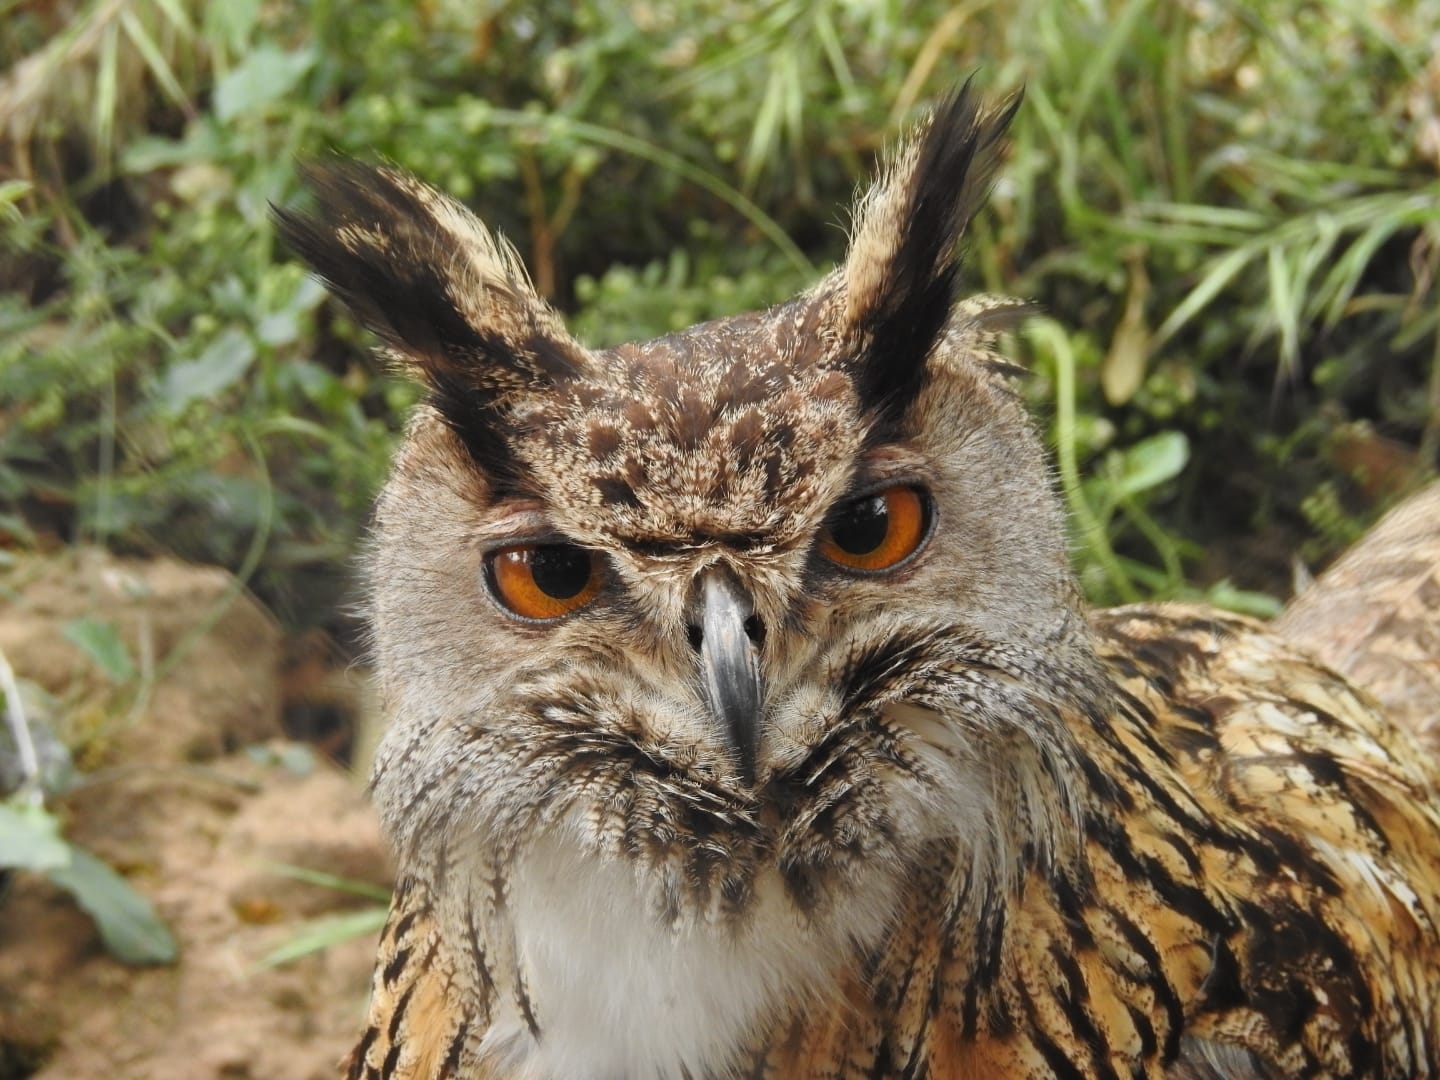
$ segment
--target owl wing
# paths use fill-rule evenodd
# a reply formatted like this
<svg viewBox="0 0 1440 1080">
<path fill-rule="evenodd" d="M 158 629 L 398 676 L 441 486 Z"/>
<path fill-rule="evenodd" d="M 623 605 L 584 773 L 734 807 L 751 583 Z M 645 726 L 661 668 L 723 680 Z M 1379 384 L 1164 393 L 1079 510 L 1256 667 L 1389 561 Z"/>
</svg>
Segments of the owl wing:
<svg viewBox="0 0 1440 1080">
<path fill-rule="evenodd" d="M 361 1039 L 344 1064 L 346 1080 L 472 1080 L 486 1080 L 482 1076 L 460 1071 L 479 1035 L 468 1018 L 470 1010 L 456 978 L 456 967 L 438 930 L 436 914 L 428 888 L 417 878 L 405 876 L 396 885 L 388 918 L 377 952 L 367 1024 Z"/>
<path fill-rule="evenodd" d="M 1172 983 L 1185 1018 L 1186 1047 L 1198 1058 L 1208 1045 L 1253 1052 L 1288 1076 L 1419 1076 L 1439 1062 L 1440 882 L 1440 760 L 1352 685 L 1257 624 L 1203 609 L 1164 606 L 1106 611 L 1095 618 L 1103 649 L 1132 715 L 1146 719 L 1133 738 L 1154 740 L 1151 776 L 1126 776 L 1137 808 L 1125 825 L 1134 855 L 1153 850 L 1159 836 L 1172 851 L 1173 879 L 1159 881 L 1165 905 L 1143 915 L 1152 927 L 1174 927 L 1174 941 L 1156 940 L 1160 955 L 1205 944 L 1209 957 Z M 1166 858 L 1145 861 L 1152 878 L 1166 878 Z"/>
<path fill-rule="evenodd" d="M 1276 630 L 1371 692 L 1385 707 L 1389 717 L 1426 737 L 1440 752 L 1440 483 L 1433 483 L 1395 509 L 1359 543 L 1338 560 L 1314 585 L 1298 596 L 1276 622 Z"/>
</svg>

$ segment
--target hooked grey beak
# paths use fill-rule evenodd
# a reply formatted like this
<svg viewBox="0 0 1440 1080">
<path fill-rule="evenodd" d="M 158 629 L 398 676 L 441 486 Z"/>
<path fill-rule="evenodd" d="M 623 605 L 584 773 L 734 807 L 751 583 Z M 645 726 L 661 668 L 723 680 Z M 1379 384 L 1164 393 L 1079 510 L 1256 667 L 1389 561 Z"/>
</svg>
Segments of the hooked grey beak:
<svg viewBox="0 0 1440 1080">
<path fill-rule="evenodd" d="M 728 573 L 713 568 L 704 577 L 700 611 L 698 653 L 706 700 L 713 716 L 720 722 L 739 760 L 742 779 L 747 784 L 754 784 L 763 693 L 758 651 L 763 639 L 763 630 L 747 599 Z"/>
</svg>

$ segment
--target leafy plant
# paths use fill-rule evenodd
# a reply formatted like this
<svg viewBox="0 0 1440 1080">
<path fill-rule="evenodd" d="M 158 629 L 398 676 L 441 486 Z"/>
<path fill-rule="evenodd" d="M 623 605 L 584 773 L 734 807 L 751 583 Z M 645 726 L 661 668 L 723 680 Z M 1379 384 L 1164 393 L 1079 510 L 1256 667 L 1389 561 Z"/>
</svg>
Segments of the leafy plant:
<svg viewBox="0 0 1440 1080">
<path fill-rule="evenodd" d="M 0 802 L 0 870 L 19 869 L 41 874 L 69 893 L 95 922 L 106 948 L 120 960 L 135 965 L 172 963 L 177 955 L 176 942 L 147 899 L 133 889 L 123 877 L 97 857 L 64 839 L 60 821 L 45 808 L 40 761 L 15 676 L 4 656 L 0 654 L 0 702 L 5 710 L 10 749 L 0 745 L 0 757 L 13 756 L 18 764 L 19 786 Z M 113 643 L 92 627 L 76 634 L 80 643 L 93 642 L 114 661 Z"/>
</svg>

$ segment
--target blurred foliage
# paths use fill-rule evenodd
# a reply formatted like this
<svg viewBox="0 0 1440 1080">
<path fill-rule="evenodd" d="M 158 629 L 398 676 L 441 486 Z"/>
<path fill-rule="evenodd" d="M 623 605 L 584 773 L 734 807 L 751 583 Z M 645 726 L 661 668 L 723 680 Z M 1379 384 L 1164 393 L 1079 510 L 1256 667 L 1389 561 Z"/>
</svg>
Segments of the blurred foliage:
<svg viewBox="0 0 1440 1080">
<path fill-rule="evenodd" d="M 133 965 L 168 964 L 178 955 L 176 941 L 149 901 L 112 867 L 64 837 L 61 819 L 45 806 L 47 797 L 64 793 L 75 776 L 69 751 L 45 722 L 44 715 L 34 715 L 25 701 L 27 689 L 33 699 L 43 700 L 43 694 L 33 685 L 21 685 L 4 654 L 0 652 L 0 789 L 0 899 L 10 870 L 19 869 L 42 874 L 68 893 L 93 920 L 107 949 L 118 959 Z M 88 623 L 69 636 L 114 678 L 117 668 L 134 673 L 123 643 L 96 623 Z"/>
<path fill-rule="evenodd" d="M 469 203 L 520 247 L 539 286 L 594 344 L 645 336 L 787 297 L 842 254 L 847 204 L 885 144 L 935 96 L 975 72 L 989 94 L 1026 88 L 1010 161 L 970 244 L 973 286 L 1032 297 L 1046 314 L 1015 346 L 1037 373 L 1029 386 L 1054 437 L 1085 584 L 1098 601 L 1186 593 L 1188 576 L 1275 587 L 1277 572 L 1234 557 L 1223 538 L 1278 528 L 1289 542 L 1314 536 L 1313 557 L 1355 531 L 1359 517 L 1433 466 L 1440 441 L 1440 181 L 1440 0 L 1018 0 L 1014 4 L 820 0 L 544 3 L 126 0 L 0 0 L 0 538 L 15 546 L 93 540 L 129 550 L 164 550 L 237 568 L 291 622 L 324 619 L 332 609 L 412 389 L 388 377 L 356 327 L 276 244 L 266 205 L 301 202 L 295 162 L 333 152 L 394 161 Z M 1228 588 L 1219 598 L 1252 606 L 1258 601 Z"/>
<path fill-rule="evenodd" d="M 343 893 L 370 901 L 357 910 L 316 917 L 259 961 L 262 968 L 281 966 L 355 937 L 380 932 L 387 921 L 391 890 L 364 882 L 289 864 L 271 864 L 269 868 L 279 875 Z"/>
</svg>

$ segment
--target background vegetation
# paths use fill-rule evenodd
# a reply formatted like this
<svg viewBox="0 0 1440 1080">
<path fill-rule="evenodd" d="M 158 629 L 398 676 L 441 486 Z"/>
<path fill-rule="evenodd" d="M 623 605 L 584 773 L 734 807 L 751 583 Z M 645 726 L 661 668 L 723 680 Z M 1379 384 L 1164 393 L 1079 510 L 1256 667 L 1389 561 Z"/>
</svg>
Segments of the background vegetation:
<svg viewBox="0 0 1440 1080">
<path fill-rule="evenodd" d="M 1045 313 L 1014 345 L 1056 446 L 1086 585 L 1098 602 L 1186 592 L 1194 581 L 1230 603 L 1263 610 L 1285 585 L 1289 556 L 1322 557 L 1356 532 L 1381 503 L 1434 467 L 1440 438 L 1440 60 L 1440 0 L 968 0 L 576 2 L 156 0 L 0 0 L 0 550 L 94 542 L 129 551 L 162 551 L 233 567 L 291 624 L 334 620 L 366 512 L 412 390 L 388 377 L 358 330 L 276 242 L 266 205 L 300 202 L 295 162 L 332 152 L 393 160 L 468 202 L 520 246 L 538 283 L 593 344 L 649 335 L 782 298 L 816 278 L 843 250 L 847 204 L 881 148 L 933 97 L 973 73 L 989 93 L 1026 88 L 1010 162 L 973 239 L 973 286 L 1032 297 Z"/>
</svg>

